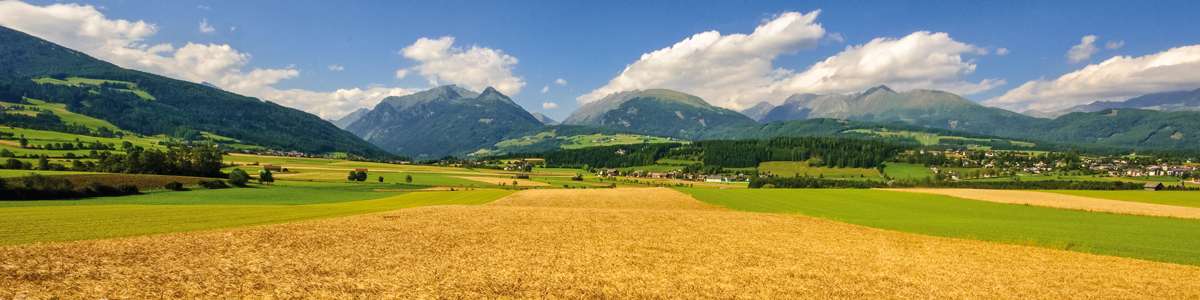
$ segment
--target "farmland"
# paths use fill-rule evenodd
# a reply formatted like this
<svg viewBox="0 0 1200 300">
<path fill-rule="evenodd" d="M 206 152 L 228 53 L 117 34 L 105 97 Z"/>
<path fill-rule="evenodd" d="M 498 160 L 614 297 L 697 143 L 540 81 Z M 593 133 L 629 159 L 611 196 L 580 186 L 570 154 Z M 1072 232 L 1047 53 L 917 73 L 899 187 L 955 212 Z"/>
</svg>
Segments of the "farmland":
<svg viewBox="0 0 1200 300">
<path fill-rule="evenodd" d="M 446 192 L 379 192 L 352 184 L 282 183 L 278 185 L 238 189 L 200 190 L 184 192 L 158 192 L 134 196 L 72 200 L 14 202 L 0 202 L 0 244 L 12 244 L 106 238 L 276 223 L 308 219 L 348 215 L 428 205 L 463 204 L 478 204 L 498 198 L 510 192 L 499 190 L 485 190 Z M 22 224 L 38 224 L 38 226 L 22 226 Z"/>
<path fill-rule="evenodd" d="M 685 189 L 686 192 L 707 203 L 744 211 L 800 214 L 884 229 L 939 236 L 989 241 L 1188 264 L 1200 265 L 1200 221 L 1193 220 L 1113 214 L 985 202 L 935 195 L 875 190 L 727 190 Z"/>
<path fill-rule="evenodd" d="M 1065 190 L 1063 191 L 1047 191 L 1047 192 L 1088 197 L 1104 199 L 1149 203 L 1178 206 L 1200 208 L 1200 193 L 1192 192 L 1159 192 L 1137 191 L 1083 191 Z"/>
<path fill-rule="evenodd" d="M 645 298 L 649 297 L 720 298 L 1184 298 L 1199 297 L 1200 283 L 1184 279 L 1200 276 L 1200 268 L 1170 264 L 1017 245 L 935 237 L 875 229 L 804 216 L 727 211 L 668 189 L 618 189 L 610 190 L 526 190 L 483 205 L 429 206 L 353 216 L 224 230 L 0 248 L 0 295 L 43 295 L 147 298 L 168 295 L 175 297 L 316 297 L 347 298 L 386 295 L 409 298 L 444 297 Z"/>
</svg>

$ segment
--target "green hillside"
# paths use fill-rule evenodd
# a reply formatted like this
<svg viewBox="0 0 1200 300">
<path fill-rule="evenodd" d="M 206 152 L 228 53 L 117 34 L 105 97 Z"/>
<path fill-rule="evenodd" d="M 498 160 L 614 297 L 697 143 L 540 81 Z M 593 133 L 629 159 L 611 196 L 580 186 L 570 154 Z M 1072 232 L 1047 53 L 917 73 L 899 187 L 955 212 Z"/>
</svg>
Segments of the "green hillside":
<svg viewBox="0 0 1200 300">
<path fill-rule="evenodd" d="M 6 27 L 0 27 L 0 76 L 0 102 L 19 103 L 25 97 L 61 104 L 64 110 L 106 121 L 124 130 L 147 136 L 164 134 L 181 138 L 191 138 L 206 132 L 269 148 L 314 153 L 344 152 L 367 157 L 391 157 L 388 153 L 313 115 L 273 103 L 239 95 L 203 85 L 122 68 L 75 51 Z M 17 121 L 26 122 L 37 121 L 26 118 Z M 3 124 L 12 125 L 8 119 Z"/>
</svg>

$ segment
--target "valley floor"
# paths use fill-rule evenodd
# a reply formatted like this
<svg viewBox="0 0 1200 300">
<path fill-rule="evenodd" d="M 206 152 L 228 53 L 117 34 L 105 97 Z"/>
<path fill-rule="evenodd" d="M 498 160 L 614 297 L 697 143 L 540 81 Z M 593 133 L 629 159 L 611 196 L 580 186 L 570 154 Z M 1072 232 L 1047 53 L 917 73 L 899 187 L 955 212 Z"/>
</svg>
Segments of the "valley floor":
<svg viewBox="0 0 1200 300">
<path fill-rule="evenodd" d="M 702 202 L 674 189 L 524 190 L 487 204 L 428 206 L 336 218 L 243 228 L 110 239 L 0 247 L 0 297 L 134 298 L 333 297 L 562 298 L 1005 298 L 1200 298 L 1200 267 L 1026 246 L 913 234 L 872 228 L 794 214 L 738 212 L 736 203 Z M 715 195 L 687 191 L 700 198 Z M 920 195 L 881 191 L 877 193 Z"/>
</svg>

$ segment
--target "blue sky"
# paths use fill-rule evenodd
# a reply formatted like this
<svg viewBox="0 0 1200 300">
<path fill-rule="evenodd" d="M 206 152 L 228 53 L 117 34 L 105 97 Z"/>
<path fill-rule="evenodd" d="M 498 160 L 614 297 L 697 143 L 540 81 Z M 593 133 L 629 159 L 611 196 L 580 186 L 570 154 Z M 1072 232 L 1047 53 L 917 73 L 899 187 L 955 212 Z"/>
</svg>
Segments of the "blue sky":
<svg viewBox="0 0 1200 300">
<path fill-rule="evenodd" d="M 722 34 L 749 33 L 785 12 L 820 12 L 815 21 L 826 32 L 815 45 L 797 47 L 774 58 L 770 65 L 800 73 L 815 63 L 877 38 L 902 38 L 920 30 L 947 34 L 951 40 L 989 52 L 963 55 L 974 70 L 953 77 L 955 82 L 978 83 L 987 79 L 1000 79 L 1006 83 L 964 96 L 979 102 L 1000 97 L 1022 84 L 1038 80 L 1048 81 L 1119 55 L 1139 57 L 1200 43 L 1200 28 L 1194 20 L 1200 1 L 987 1 L 840 1 L 816 2 L 734 1 L 513 1 L 390 1 L 368 2 L 313 1 L 116 1 L 65 2 L 94 6 L 106 19 L 152 23 L 157 31 L 137 42 L 148 45 L 167 43 L 177 48 L 188 43 L 226 45 L 249 57 L 240 69 L 295 69 L 299 74 L 269 84 L 276 90 L 298 89 L 323 92 L 356 87 L 428 88 L 431 82 L 414 71 L 400 80 L 394 75 L 398 69 L 413 68 L 421 63 L 397 53 L 421 38 L 454 37 L 454 47 L 467 48 L 474 46 L 491 49 L 518 60 L 506 69 L 525 83 L 512 98 L 525 107 L 561 119 L 579 105 L 579 97 L 605 85 L 645 53 L 668 47 L 697 33 L 714 30 Z M 1094 52 L 1082 61 L 1069 62 L 1065 54 L 1086 35 L 1097 35 Z M 1037 107 L 1034 103 L 1061 92 L 1032 93 L 1006 108 Z M 1156 91 L 1135 89 L 1081 97 L 1074 102 Z M 311 108 L 298 101 L 293 105 L 306 110 L 325 109 L 323 116 L 333 116 L 363 101 L 332 108 Z M 1174 82 L 1157 89 L 1188 88 L 1189 82 Z M 64 1 L 29 1 L 37 7 Z M 201 32 L 199 24 L 204 20 L 213 31 Z M 558 109 L 542 109 L 545 102 L 557 103 Z M 553 84 L 558 77 L 567 80 L 565 85 Z M 997 54 L 999 47 L 1009 50 L 1005 56 Z M 339 71 L 330 70 L 331 64 L 344 67 Z"/>
</svg>

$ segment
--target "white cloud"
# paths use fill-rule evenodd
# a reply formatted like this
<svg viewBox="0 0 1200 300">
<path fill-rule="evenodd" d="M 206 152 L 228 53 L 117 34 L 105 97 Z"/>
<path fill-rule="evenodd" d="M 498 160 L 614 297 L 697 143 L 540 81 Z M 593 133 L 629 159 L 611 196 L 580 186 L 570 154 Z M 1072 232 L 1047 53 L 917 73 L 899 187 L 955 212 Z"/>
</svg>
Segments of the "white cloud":
<svg viewBox="0 0 1200 300">
<path fill-rule="evenodd" d="M 215 32 L 216 30 L 214 27 L 209 24 L 206 18 L 203 18 L 199 24 L 199 30 L 201 33 L 210 34 Z"/>
<path fill-rule="evenodd" d="M 344 66 L 337 64 L 332 64 L 327 67 L 329 71 L 340 72 L 345 70 Z"/>
<path fill-rule="evenodd" d="M 419 63 L 411 69 L 416 71 L 428 80 L 431 85 L 438 85 L 450 83 L 460 85 L 473 90 L 481 90 L 489 86 L 493 87 L 503 93 L 510 95 L 518 94 L 525 84 L 524 80 L 517 76 L 513 75 L 512 70 L 518 62 L 517 58 L 507 54 L 500 50 L 476 46 L 466 48 L 454 47 L 455 38 L 448 36 L 435 39 L 422 38 L 401 50 L 402 55 Z"/>
<path fill-rule="evenodd" d="M 1110 50 L 1114 50 L 1122 48 L 1125 44 L 1126 43 L 1122 40 L 1117 40 L 1119 41 L 1110 41 L 1106 42 L 1105 47 L 1105 48 Z"/>
<path fill-rule="evenodd" d="M 1086 35 L 1081 38 L 1080 43 L 1071 47 L 1065 55 L 1070 63 L 1077 63 L 1088 60 L 1098 50 L 1095 44 L 1097 37 L 1096 35 Z"/>
<path fill-rule="evenodd" d="M 827 38 L 828 40 L 838 44 L 842 44 L 845 43 L 845 38 L 843 34 L 835 32 L 827 34 Z"/>
<path fill-rule="evenodd" d="M 643 54 L 640 59 L 625 67 L 623 71 L 605 85 L 579 97 L 580 102 L 595 101 L 613 93 L 637 89 L 660 88 L 674 89 L 696 94 L 717 105 L 732 107 L 747 103 L 760 101 L 767 97 L 766 88 L 788 72 L 776 68 L 771 64 L 777 56 L 816 46 L 825 33 L 821 25 L 815 22 L 820 12 L 814 11 L 809 13 L 785 12 L 761 24 L 750 34 L 732 34 L 724 35 L 716 31 L 698 33 L 671 46 Z"/>
<path fill-rule="evenodd" d="M 556 109 L 560 106 L 556 103 L 552 102 L 543 102 L 542 105 L 542 109 L 545 110 L 551 110 Z"/>
<path fill-rule="evenodd" d="M 379 101 L 383 95 L 409 94 L 413 90 L 381 87 L 342 89 L 331 92 L 318 92 L 299 89 L 280 90 L 273 87 L 278 82 L 299 76 L 301 71 L 292 66 L 281 68 L 247 68 L 251 55 L 241 52 L 226 44 L 207 44 L 187 43 L 181 47 L 166 43 L 150 45 L 145 42 L 157 32 L 157 27 L 151 23 L 108 18 L 93 6 L 73 4 L 56 4 L 37 6 L 18 1 L 0 1 L 0 25 L 7 26 L 88 54 L 121 66 L 194 82 L 207 82 L 236 93 L 267 99 L 327 117 L 343 114 L 359 107 Z"/>
<path fill-rule="evenodd" d="M 815 46 L 826 32 L 816 20 L 819 10 L 805 14 L 793 12 L 784 13 L 758 26 L 753 33 L 721 35 L 716 30 L 697 34 L 669 47 L 647 53 L 604 86 L 577 98 L 582 102 L 594 101 L 612 93 L 636 89 L 667 88 L 695 94 L 715 105 L 735 109 L 745 108 L 762 101 L 780 101 L 794 93 L 842 93 L 858 91 L 884 83 L 900 89 L 925 88 L 940 89 L 966 94 L 979 93 L 1003 84 L 1004 80 L 988 79 L 977 82 L 964 81 L 964 77 L 974 72 L 976 64 L 963 56 L 987 54 L 985 49 L 953 40 L 947 33 L 916 32 L 902 38 L 876 38 L 865 44 L 847 47 L 844 51 L 818 62 L 801 72 L 773 66 L 776 56 Z"/>
<path fill-rule="evenodd" d="M 543 94 L 548 93 L 549 89 L 549 87 L 550 86 L 546 85 L 539 91 Z"/>
<path fill-rule="evenodd" d="M 997 48 L 995 52 L 996 55 L 999 56 L 1005 56 L 1009 54 L 1010 52 L 1011 51 L 1007 48 L 1002 48 L 1004 47 L 1000 48 Z"/>
<path fill-rule="evenodd" d="M 565 79 L 561 78 L 558 78 L 554 80 L 554 83 L 560 86 L 564 86 L 568 84 L 568 83 Z"/>
<path fill-rule="evenodd" d="M 937 89 L 968 95 L 989 90 L 1005 83 L 1003 79 L 985 79 L 978 82 L 967 81 L 962 79 L 976 70 L 976 64 L 963 56 L 972 55 L 985 55 L 986 49 L 953 40 L 948 34 L 919 31 L 899 39 L 889 38 L 876 38 L 863 45 L 849 46 L 843 51 L 813 65 L 801 73 L 790 74 L 773 88 L 781 94 L 808 93 L 843 93 L 860 91 L 873 86 L 885 84 L 898 89 Z"/>
<path fill-rule="evenodd" d="M 397 69 L 395 72 L 394 76 L 397 80 L 405 78 L 408 76 L 409 70 L 407 69 Z"/>
<path fill-rule="evenodd" d="M 197 9 L 203 10 L 208 11 L 212 10 L 210 6 L 201 4 L 201 5 L 196 5 Z"/>
<path fill-rule="evenodd" d="M 272 88 L 265 91 L 261 97 L 269 99 L 286 106 L 303 108 L 307 111 L 312 112 L 325 119 L 335 119 L 363 107 L 371 108 L 377 104 L 384 98 L 390 96 L 401 96 L 411 94 L 420 90 L 403 88 L 372 86 L 364 88 L 352 88 L 340 89 L 330 92 L 313 91 L 302 89 L 277 90 Z"/>
<path fill-rule="evenodd" d="M 1116 56 L 1097 64 L 1092 64 L 1052 80 L 1036 80 L 1027 82 L 998 97 L 985 101 L 985 104 L 1021 111 L 1028 110 L 1051 111 L 1100 100 L 1122 100 L 1144 94 L 1158 92 L 1199 88 L 1200 85 L 1200 56 L 1200 44 L 1173 48 L 1157 53 L 1137 57 L 1125 56 Z"/>
</svg>

